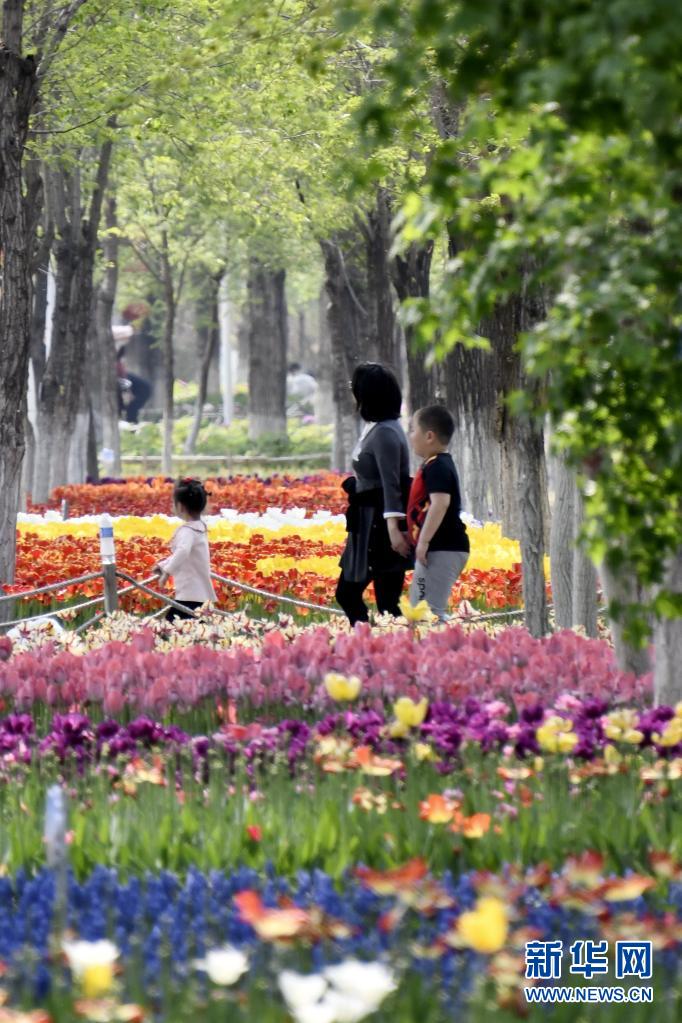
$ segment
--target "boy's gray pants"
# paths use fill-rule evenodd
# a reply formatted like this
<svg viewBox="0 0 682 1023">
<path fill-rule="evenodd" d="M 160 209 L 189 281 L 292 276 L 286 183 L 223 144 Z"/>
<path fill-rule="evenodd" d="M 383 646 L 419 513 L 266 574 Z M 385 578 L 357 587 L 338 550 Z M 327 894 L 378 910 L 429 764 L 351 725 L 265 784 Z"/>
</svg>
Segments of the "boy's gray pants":
<svg viewBox="0 0 682 1023">
<path fill-rule="evenodd" d="M 422 600 L 426 600 L 433 614 L 443 621 L 448 619 L 448 605 L 452 587 L 463 570 L 470 555 L 465 552 L 439 551 L 429 552 L 427 556 L 427 565 L 416 562 L 410 590 L 410 603 L 414 606 Z"/>
</svg>

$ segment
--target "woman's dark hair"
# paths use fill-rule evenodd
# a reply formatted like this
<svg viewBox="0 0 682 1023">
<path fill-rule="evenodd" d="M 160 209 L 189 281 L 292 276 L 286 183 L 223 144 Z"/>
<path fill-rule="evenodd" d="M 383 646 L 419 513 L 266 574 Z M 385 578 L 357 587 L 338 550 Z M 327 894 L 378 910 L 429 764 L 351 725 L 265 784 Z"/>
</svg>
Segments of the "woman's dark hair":
<svg viewBox="0 0 682 1023">
<path fill-rule="evenodd" d="M 418 423 L 425 432 L 433 432 L 441 443 L 445 445 L 449 444 L 455 431 L 455 422 L 450 412 L 443 405 L 430 405 L 418 410 L 416 416 Z"/>
<path fill-rule="evenodd" d="M 181 505 L 191 514 L 201 514 L 206 507 L 209 494 L 200 480 L 193 478 L 184 478 L 178 480 L 175 485 L 173 493 L 173 498 L 176 503 Z"/>
<path fill-rule="evenodd" d="M 351 383 L 351 389 L 361 416 L 366 422 L 380 422 L 386 420 L 399 418 L 402 404 L 402 395 L 400 386 L 393 372 L 379 363 L 364 363 L 356 366 Z"/>
</svg>

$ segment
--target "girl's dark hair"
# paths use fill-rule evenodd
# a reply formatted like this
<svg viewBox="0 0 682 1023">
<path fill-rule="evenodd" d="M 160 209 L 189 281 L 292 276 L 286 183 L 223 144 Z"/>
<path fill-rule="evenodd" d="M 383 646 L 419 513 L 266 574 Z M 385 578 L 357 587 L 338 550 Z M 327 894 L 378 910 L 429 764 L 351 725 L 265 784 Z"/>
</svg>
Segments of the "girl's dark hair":
<svg viewBox="0 0 682 1023">
<path fill-rule="evenodd" d="M 209 494 L 200 480 L 193 478 L 184 478 L 178 480 L 175 485 L 173 493 L 173 497 L 175 502 L 181 505 L 191 514 L 201 514 L 206 507 Z"/>
<path fill-rule="evenodd" d="M 399 418 L 402 404 L 402 395 L 400 386 L 393 372 L 379 363 L 364 363 L 356 366 L 351 383 L 351 389 L 361 416 L 366 422 L 377 422 Z"/>
</svg>

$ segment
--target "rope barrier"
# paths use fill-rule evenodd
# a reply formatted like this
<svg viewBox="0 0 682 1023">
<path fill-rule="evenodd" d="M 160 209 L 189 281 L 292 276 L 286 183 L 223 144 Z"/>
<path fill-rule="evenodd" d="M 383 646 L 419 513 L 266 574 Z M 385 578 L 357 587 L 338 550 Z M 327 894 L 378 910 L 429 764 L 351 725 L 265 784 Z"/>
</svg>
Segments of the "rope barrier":
<svg viewBox="0 0 682 1023">
<path fill-rule="evenodd" d="M 107 617 L 105 612 L 103 611 L 82 623 L 77 628 L 73 630 L 74 635 L 77 635 L 84 631 L 91 626 L 101 621 Z"/>
<path fill-rule="evenodd" d="M 270 592 L 220 575 L 212 572 L 211 577 L 217 581 L 245 592 L 277 601 L 283 603 L 314 610 L 333 615 L 345 615 L 341 609 L 317 604 Z"/>
<path fill-rule="evenodd" d="M 166 604 L 182 612 L 188 617 L 195 619 L 198 617 L 194 612 L 166 595 L 163 594 L 136 580 L 131 576 L 121 570 L 117 570 L 116 575 L 128 582 L 133 584 L 133 588 L 138 588 L 144 592 L 161 600 Z"/>
<path fill-rule="evenodd" d="M 102 572 L 97 572 L 88 574 L 61 582 L 47 585 L 46 586 L 18 593 L 0 595 L 0 602 L 5 602 L 13 600 L 23 599 L 27 597 L 63 589 L 67 587 L 84 583 L 95 579 L 102 578 Z"/>
<path fill-rule="evenodd" d="M 85 608 L 104 602 L 104 597 L 101 596 L 78 604 L 70 605 L 60 608 L 53 608 L 47 613 L 29 616 L 13 620 L 9 622 L 4 622 L 0 623 L 0 628 L 8 628 L 22 625 L 32 621 L 37 621 L 66 613 L 77 612 Z"/>
</svg>

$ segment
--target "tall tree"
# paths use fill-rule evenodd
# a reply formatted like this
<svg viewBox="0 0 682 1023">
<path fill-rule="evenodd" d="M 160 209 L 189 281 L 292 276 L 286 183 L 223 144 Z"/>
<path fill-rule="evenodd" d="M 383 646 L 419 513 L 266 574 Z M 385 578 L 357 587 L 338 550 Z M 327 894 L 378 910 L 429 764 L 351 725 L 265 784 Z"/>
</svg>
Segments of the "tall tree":
<svg viewBox="0 0 682 1023">
<path fill-rule="evenodd" d="M 98 430 L 104 450 L 111 452 L 110 473 L 115 476 L 121 476 L 121 453 L 118 420 L 119 413 L 118 400 L 118 381 L 116 365 L 116 349 L 112 329 L 113 313 L 117 289 L 119 265 L 118 257 L 119 241 L 115 194 L 109 194 L 105 201 L 104 221 L 105 229 L 102 236 L 102 270 L 95 301 L 94 332 L 94 349 L 97 354 L 96 360 L 100 370 L 96 395 L 96 408 L 100 423 Z"/>
<path fill-rule="evenodd" d="M 355 367 L 367 358 L 367 340 L 368 322 L 366 304 L 366 274 L 362 241 L 356 230 L 348 229 L 321 243 L 325 265 L 325 288 L 328 298 L 327 315 L 331 346 L 332 368 L 332 386 L 336 418 L 332 462 L 334 468 L 347 471 L 351 466 L 351 457 L 358 435 L 358 422 L 355 404 L 350 385 Z"/>
<path fill-rule="evenodd" d="M 194 453 L 202 421 L 203 412 L 206 401 L 210 368 L 219 350 L 220 334 L 220 292 L 224 271 L 221 270 L 211 275 L 203 275 L 198 290 L 198 296 L 195 302 L 198 346 L 198 386 L 193 421 L 184 448 L 186 455 Z"/>
<path fill-rule="evenodd" d="M 271 269 L 254 256 L 250 259 L 247 285 L 249 330 L 249 436 L 253 441 L 267 435 L 287 437 L 286 407 L 286 380 L 288 324 L 285 283 L 287 274 L 281 269 Z"/>
<path fill-rule="evenodd" d="M 0 473 L 0 581 L 12 581 L 14 577 L 16 517 L 20 499 L 21 473 L 25 444 L 26 397 L 30 348 L 31 299 L 30 272 L 34 242 L 23 192 L 23 166 L 31 114 L 38 97 L 41 84 L 83 0 L 57 6 L 53 4 L 37 5 L 39 31 L 35 40 L 36 48 L 32 53 L 24 54 L 24 0 L 3 0 L 0 51 L 0 257 L 2 261 L 2 283 L 0 289 Z"/>
<path fill-rule="evenodd" d="M 89 420 L 88 402 L 85 394 L 87 341 L 91 325 L 93 302 L 93 283 L 100 217 L 111 161 L 113 138 L 108 136 L 95 154 L 82 154 L 81 162 L 75 166 L 55 163 L 45 169 L 48 208 L 55 230 L 56 297 L 52 326 L 51 345 L 39 390 L 37 456 L 35 462 L 33 492 L 35 501 L 45 502 L 53 488 L 69 481 L 69 467 L 76 475 L 70 482 L 84 482 Z M 85 177 L 83 170 L 89 155 L 94 158 L 90 196 L 84 212 Z"/>
</svg>

